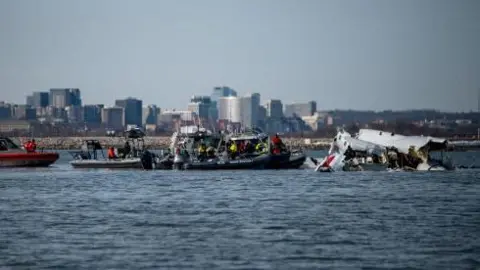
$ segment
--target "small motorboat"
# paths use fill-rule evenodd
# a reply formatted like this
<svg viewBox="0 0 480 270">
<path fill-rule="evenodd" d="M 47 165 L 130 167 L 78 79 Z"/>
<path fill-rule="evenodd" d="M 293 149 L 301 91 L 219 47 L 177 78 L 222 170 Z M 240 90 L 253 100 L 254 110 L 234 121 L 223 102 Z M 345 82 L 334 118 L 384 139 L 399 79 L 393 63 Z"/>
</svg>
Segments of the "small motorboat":
<svg viewBox="0 0 480 270">
<path fill-rule="evenodd" d="M 16 144 L 10 139 L 6 137 L 0 137 L 0 167 L 48 167 L 59 159 L 59 154 L 54 152 L 28 152 Z"/>
<path fill-rule="evenodd" d="M 229 140 L 238 144 L 240 144 L 248 142 L 254 145 L 261 143 L 266 146 L 265 152 L 261 152 L 247 153 L 246 156 L 255 156 L 262 155 L 266 153 L 270 153 L 270 159 L 264 169 L 297 169 L 301 167 L 305 162 L 307 157 L 303 151 L 299 150 L 293 150 L 289 149 L 284 145 L 281 153 L 276 154 L 271 152 L 272 146 L 271 142 L 269 139 L 268 135 L 264 133 L 257 129 L 253 129 L 239 134 L 235 134 L 229 137 Z"/>
<path fill-rule="evenodd" d="M 85 140 L 81 151 L 70 152 L 74 159 L 74 160 L 69 163 L 75 168 L 96 168 L 119 169 L 140 169 L 151 170 L 156 168 L 156 162 L 158 158 L 156 155 L 145 149 L 143 137 L 144 137 L 144 133 L 136 129 L 126 130 L 126 147 L 122 149 L 118 149 L 119 157 L 109 159 L 105 158 L 102 146 L 98 140 Z M 98 153 L 103 157 L 101 159 Z"/>
</svg>

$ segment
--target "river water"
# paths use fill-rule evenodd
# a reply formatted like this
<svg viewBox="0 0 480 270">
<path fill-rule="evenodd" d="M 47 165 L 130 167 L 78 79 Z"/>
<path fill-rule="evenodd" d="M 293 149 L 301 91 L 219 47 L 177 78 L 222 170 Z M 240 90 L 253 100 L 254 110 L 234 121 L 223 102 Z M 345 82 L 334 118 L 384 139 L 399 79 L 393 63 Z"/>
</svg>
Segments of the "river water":
<svg viewBox="0 0 480 270">
<path fill-rule="evenodd" d="M 0 269 L 295 269 L 480 269 L 480 170 L 460 170 L 453 172 L 419 172 L 415 173 L 385 172 L 316 173 L 311 170 L 265 171 L 224 171 L 206 172 L 76 170 L 70 168 L 67 155 L 62 152 L 62 158 L 52 168 L 0 170 Z M 468 153 L 479 158 L 480 153 Z"/>
</svg>

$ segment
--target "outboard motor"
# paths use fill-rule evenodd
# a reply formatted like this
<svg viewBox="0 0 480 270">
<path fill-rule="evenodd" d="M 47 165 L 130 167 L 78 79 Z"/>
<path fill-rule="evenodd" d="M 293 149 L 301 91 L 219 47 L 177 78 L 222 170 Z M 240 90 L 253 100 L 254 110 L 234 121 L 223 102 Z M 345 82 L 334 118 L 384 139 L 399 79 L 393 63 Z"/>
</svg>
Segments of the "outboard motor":
<svg viewBox="0 0 480 270">
<path fill-rule="evenodd" d="M 141 157 L 141 159 L 142 165 L 145 170 L 152 170 L 153 168 L 153 162 L 154 162 L 152 153 L 151 153 L 148 151 L 144 151 Z"/>
</svg>

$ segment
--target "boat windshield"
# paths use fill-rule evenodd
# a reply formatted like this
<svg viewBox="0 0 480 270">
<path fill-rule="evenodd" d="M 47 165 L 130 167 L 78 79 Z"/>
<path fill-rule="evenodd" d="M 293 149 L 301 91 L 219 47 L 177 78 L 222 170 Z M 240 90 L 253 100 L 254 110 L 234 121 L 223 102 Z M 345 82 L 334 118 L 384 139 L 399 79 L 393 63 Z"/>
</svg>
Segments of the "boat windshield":
<svg viewBox="0 0 480 270">
<path fill-rule="evenodd" d="M 20 149 L 20 147 L 14 143 L 14 142 L 7 138 L 2 138 L 4 139 L 0 139 L 0 150 L 7 151 L 5 150 L 14 149 Z"/>
</svg>

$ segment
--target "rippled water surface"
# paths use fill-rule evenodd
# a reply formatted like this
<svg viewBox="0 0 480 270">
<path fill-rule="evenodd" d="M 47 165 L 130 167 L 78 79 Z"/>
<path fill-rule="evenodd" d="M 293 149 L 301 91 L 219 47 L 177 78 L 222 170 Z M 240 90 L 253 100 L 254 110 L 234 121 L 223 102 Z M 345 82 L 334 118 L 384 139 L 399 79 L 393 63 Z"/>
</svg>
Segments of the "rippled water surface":
<svg viewBox="0 0 480 270">
<path fill-rule="evenodd" d="M 477 169 L 443 173 L 401 173 L 375 172 L 320 174 L 310 170 L 197 172 L 149 171 L 72 170 L 66 160 L 62 158 L 58 164 L 49 169 L 21 169 L 0 171 L 0 269 L 282 269 L 364 269 L 368 268 L 403 269 L 480 269 L 480 173 Z"/>
</svg>

